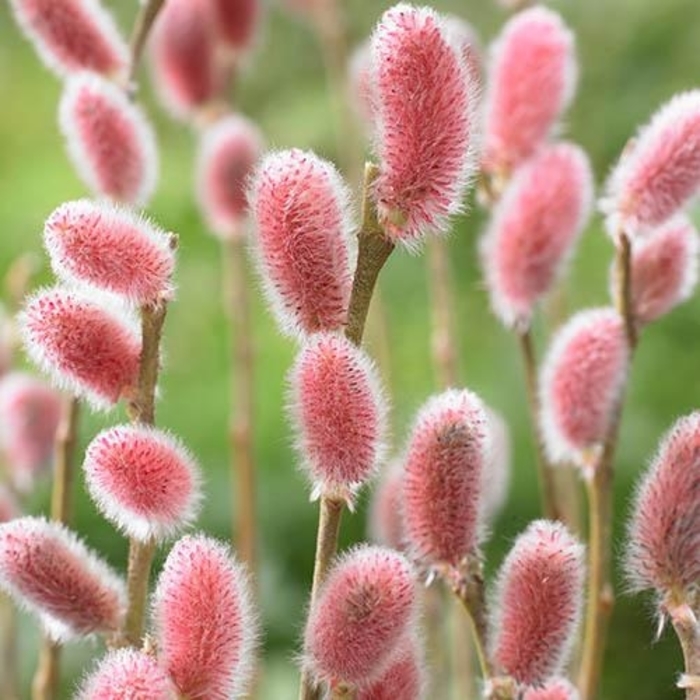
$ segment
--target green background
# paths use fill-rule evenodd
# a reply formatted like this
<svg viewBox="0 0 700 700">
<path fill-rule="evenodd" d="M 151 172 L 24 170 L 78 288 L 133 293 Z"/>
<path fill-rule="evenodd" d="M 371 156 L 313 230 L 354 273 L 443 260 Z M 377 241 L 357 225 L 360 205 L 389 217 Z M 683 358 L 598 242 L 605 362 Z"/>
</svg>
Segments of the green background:
<svg viewBox="0 0 700 700">
<path fill-rule="evenodd" d="M 206 504 L 197 527 L 226 538 L 230 519 L 226 442 L 227 408 L 227 333 L 220 305 L 219 246 L 205 231 L 192 198 L 194 140 L 188 130 L 170 121 L 152 101 L 148 86 L 144 96 L 158 132 L 162 162 L 160 187 L 150 210 L 159 224 L 180 234 L 179 294 L 169 313 L 165 338 L 167 365 L 162 378 L 159 423 L 182 437 L 200 459 L 205 475 Z M 565 122 L 565 133 L 588 149 L 600 184 L 629 136 L 662 101 L 700 80 L 700 4 L 695 0 L 563 0 L 555 5 L 577 33 L 582 71 L 578 97 Z M 311 573 L 317 509 L 308 503 L 306 485 L 296 469 L 285 412 L 285 374 L 294 355 L 294 345 L 279 336 L 254 284 L 257 359 L 257 453 L 259 464 L 260 549 L 262 561 L 261 602 L 266 660 L 265 698 L 295 697 L 293 662 Z M 68 163 L 56 125 L 56 107 L 61 85 L 40 64 L 14 25 L 5 2 L 0 5 L 0 274 L 23 252 L 34 251 L 43 258 L 40 240 L 43 219 L 60 203 L 86 193 Z M 514 471 L 509 500 L 487 547 L 488 570 L 496 567 L 516 534 L 539 513 L 532 450 L 519 361 L 514 341 L 491 316 L 476 257 L 476 241 L 485 221 L 475 205 L 467 217 L 456 219 L 449 246 L 458 289 L 457 319 L 464 381 L 506 416 L 513 435 Z M 260 123 L 270 147 L 300 146 L 334 159 L 336 148 L 333 115 L 317 45 L 306 23 L 270 6 L 257 49 L 238 88 L 240 109 Z M 621 437 L 616 481 L 617 534 L 615 548 L 617 560 L 623 549 L 621 535 L 633 483 L 654 450 L 659 437 L 675 418 L 698 406 L 700 369 L 697 347 L 700 300 L 695 298 L 644 332 L 634 366 Z M 413 414 L 435 387 L 429 352 L 425 258 L 397 252 L 383 274 L 382 290 L 388 318 L 393 367 L 391 381 L 395 445 L 401 445 Z M 655 644 L 652 600 L 620 595 L 612 621 L 602 698 L 656 700 L 681 696 L 673 687 L 682 663 L 675 639 L 669 631 Z M 565 287 L 571 309 L 607 303 L 608 268 L 612 250 L 596 216 L 583 239 Z M 123 566 L 127 545 L 98 515 L 80 483 L 76 529 L 117 567 Z M 469 18 L 488 42 L 507 15 L 490 0 L 436 1 L 434 7 Z M 344 2 L 352 45 L 364 38 L 388 3 L 370 0 Z M 65 697 L 96 647 L 89 642 L 68 650 Z M 26 619 L 22 627 L 22 658 L 25 689 L 35 660 L 35 628 Z M 80 428 L 83 445 L 100 428 L 125 419 L 120 408 L 107 415 L 89 416 Z M 364 538 L 363 507 L 343 523 L 343 545 Z M 130 25 L 137 3 L 114 3 L 123 28 Z M 26 506 L 33 512 L 46 510 L 48 489 L 44 484 Z M 538 327 L 538 347 L 544 349 L 545 329 Z M 39 281 L 51 280 L 45 268 Z"/>
</svg>

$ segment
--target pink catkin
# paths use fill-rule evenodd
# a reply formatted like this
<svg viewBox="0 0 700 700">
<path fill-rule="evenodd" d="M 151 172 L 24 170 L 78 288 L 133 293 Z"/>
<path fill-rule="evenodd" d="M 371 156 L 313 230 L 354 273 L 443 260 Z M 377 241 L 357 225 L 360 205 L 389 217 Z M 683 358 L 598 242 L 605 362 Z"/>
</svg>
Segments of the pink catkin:
<svg viewBox="0 0 700 700">
<path fill-rule="evenodd" d="M 21 511 L 16 499 L 12 492 L 4 485 L 0 484 L 0 524 L 16 518 L 20 517 Z"/>
<path fill-rule="evenodd" d="M 260 0 L 213 0 L 216 11 L 220 38 L 226 45 L 238 52 L 244 52 L 250 48 L 254 40 L 260 17 L 261 9 Z"/>
<path fill-rule="evenodd" d="M 77 695 L 77 700 L 123 700 L 128 697 L 137 700 L 176 700 L 177 696 L 174 688 L 164 670 L 159 667 L 155 657 L 134 649 L 122 649 L 108 653 L 100 662 L 92 673 L 84 681 Z"/>
<path fill-rule="evenodd" d="M 659 109 L 622 155 L 608 182 L 607 194 L 600 207 L 608 216 L 608 228 L 614 236 L 622 230 L 629 235 L 644 235 L 676 214 L 700 188 L 700 89 L 677 95 Z"/>
<path fill-rule="evenodd" d="M 488 77 L 488 86 L 484 108 L 484 142 L 483 165 L 488 172 L 505 174 L 509 173 L 530 156 L 548 138 L 561 115 L 568 106 L 574 94 L 577 78 L 574 37 L 559 15 L 543 7 L 535 7 L 515 15 L 505 26 L 500 36 L 492 47 Z"/>
<path fill-rule="evenodd" d="M 372 100 L 372 55 L 370 41 L 364 41 L 352 51 L 348 65 L 348 83 L 349 103 L 364 126 L 372 127 L 374 119 L 374 114 Z"/>
<path fill-rule="evenodd" d="M 94 73 L 82 73 L 70 79 L 62 96 L 59 111 L 59 123 L 66 140 L 68 152 L 80 176 L 94 193 L 126 204 L 144 206 L 153 194 L 158 176 L 158 155 L 154 133 L 140 108 L 131 102 L 123 91 L 113 83 Z"/>
<path fill-rule="evenodd" d="M 378 679 L 388 669 L 406 634 L 413 630 L 416 621 L 417 603 L 417 591 L 414 571 L 407 560 L 400 554 L 384 548 L 365 545 L 352 550 L 340 558 L 329 574 L 317 600 L 309 614 L 304 637 L 304 662 L 318 682 L 336 683 L 344 682 L 363 687 Z"/>
<path fill-rule="evenodd" d="M 541 684 L 561 670 L 566 660 L 579 620 L 583 596 L 584 572 L 584 547 L 559 523 L 541 520 L 532 522 L 525 532 L 519 536 L 501 568 L 494 607 L 492 659 L 499 673 L 511 676 L 519 683 L 530 685 Z"/>
<path fill-rule="evenodd" d="M 471 392 L 464 390 L 451 390 L 431 398 L 421 409 L 412 430 L 404 463 L 403 514 L 405 533 L 411 553 L 427 567 L 448 564 L 456 568 L 477 544 L 482 478 L 487 458 L 487 419 L 482 402 Z"/>
<path fill-rule="evenodd" d="M 175 255 L 171 245 L 171 237 L 146 219 L 126 209 L 88 200 L 79 200 L 62 204 L 47 219 L 44 229 L 44 243 L 50 257 L 53 270 L 61 279 L 71 282 L 84 282 L 121 296 L 137 306 L 172 298 L 174 291 L 172 277 L 175 265 Z"/>
<path fill-rule="evenodd" d="M 59 524 L 48 522 L 42 518 L 24 517 L 0 525 L 0 585 L 20 603 L 40 617 L 48 633 L 58 641 L 98 633 L 111 633 L 118 629 L 123 616 L 125 596 L 123 583 L 110 568 L 84 545 L 71 531 Z"/>
<path fill-rule="evenodd" d="M 553 462 L 571 461 L 585 467 L 591 450 L 599 447 L 605 438 L 625 381 L 629 358 L 629 350 L 622 319 L 613 308 L 602 308 L 580 312 L 570 319 L 555 335 L 543 363 L 540 377 L 541 427 L 546 450 Z"/>
<path fill-rule="evenodd" d="M 150 40 L 153 78 L 157 90 L 163 103 L 176 118 L 191 119 L 197 111 L 217 98 L 223 86 L 223 78 L 216 58 L 217 18 L 212 0 L 168 0 L 156 23 Z"/>
<path fill-rule="evenodd" d="M 628 543 L 625 561 L 627 574 L 634 590 L 654 589 L 660 593 L 672 593 L 676 597 L 685 597 L 700 578 L 700 502 L 697 486 L 700 476 L 700 412 L 694 412 L 676 422 L 663 438 L 649 469 L 641 481 L 636 496 L 628 529 Z"/>
<path fill-rule="evenodd" d="M 394 460 L 384 469 L 378 484 L 374 488 L 371 498 L 369 514 L 369 532 L 371 539 L 379 544 L 399 551 L 403 550 L 405 543 L 404 529 L 402 516 L 403 476 L 401 461 Z"/>
<path fill-rule="evenodd" d="M 442 20 L 435 12 L 427 8 L 418 9 L 406 4 L 399 4 L 384 14 L 372 37 L 372 78 L 374 111 L 376 119 L 376 150 L 379 157 L 381 171 L 374 190 L 379 216 L 388 237 L 410 245 L 427 232 L 442 232 L 447 228 L 448 218 L 462 208 L 462 198 L 473 168 L 474 86 L 460 50 L 454 46 Z"/>
<path fill-rule="evenodd" d="M 690 297 L 697 283 L 698 275 L 698 256 L 700 245 L 698 234 L 693 225 L 685 216 L 678 216 L 642 240 L 634 242 L 632 257 L 632 306 L 634 317 L 639 323 L 646 324 L 656 320 Z M 614 271 L 611 276 L 614 280 Z"/>
<path fill-rule="evenodd" d="M 49 68 L 62 77 L 80 70 L 89 70 L 113 77 L 124 71 L 128 62 L 128 49 L 111 16 L 102 6 L 99 0 L 10 0 L 17 22 L 34 45 L 40 57 Z"/>
<path fill-rule="evenodd" d="M 200 496 L 198 487 L 199 471 L 194 459 L 180 442 L 163 431 L 141 426 L 119 426 L 104 431 L 94 438 L 87 450 L 84 465 L 84 469 L 89 492 L 103 514 L 129 537 L 141 540 L 155 539 L 160 540 L 175 533 L 193 520 L 197 513 Z"/>
<path fill-rule="evenodd" d="M 357 700 L 396 700 L 400 698 L 415 700 L 421 700 L 425 698 L 427 685 L 426 673 L 423 665 L 419 642 L 415 637 L 409 636 L 402 644 L 395 654 L 390 665 L 380 678 L 361 690 L 357 694 Z"/>
<path fill-rule="evenodd" d="M 482 259 L 493 309 L 504 324 L 528 327 L 536 302 L 549 291 L 562 274 L 591 209 L 593 181 L 590 165 L 584 152 L 573 144 L 561 143 L 545 147 L 516 173 L 495 210 L 492 221 L 482 243 Z"/>
<path fill-rule="evenodd" d="M 348 194 L 339 174 L 332 165 L 311 153 L 294 149 L 270 154 L 261 162 L 250 188 L 249 199 L 256 226 L 254 243 L 264 290 L 280 327 L 287 333 L 308 333 L 342 328 L 346 321 L 352 278 L 349 246 L 351 227 L 348 209 Z"/>
<path fill-rule="evenodd" d="M 547 682 L 544 686 L 530 688 L 526 689 L 521 700 L 579 700 L 579 694 L 576 688 L 565 678 L 557 678 Z"/>
<path fill-rule="evenodd" d="M 383 454 L 383 444 L 386 425 L 386 407 L 376 370 L 368 356 L 343 336 L 330 333 L 314 335 L 302 349 L 290 373 L 291 411 L 297 438 L 298 452 L 313 485 L 313 497 L 326 496 L 347 499 L 351 505 L 355 491 L 372 476 Z"/>
<path fill-rule="evenodd" d="M 0 378 L 0 447 L 4 455 L 9 478 L 12 480 L 14 487 L 23 492 L 29 491 L 39 475 L 50 467 L 55 437 L 61 414 L 61 403 L 59 394 L 41 381 L 24 373 L 13 372 Z"/>
<path fill-rule="evenodd" d="M 39 292 L 30 298 L 19 318 L 19 322 L 25 347 L 31 359 L 53 377 L 54 383 L 86 399 L 97 409 L 109 408 L 121 398 L 132 395 L 138 380 L 141 345 L 140 334 L 121 308 L 110 309 L 105 305 L 98 303 L 84 294 L 59 287 L 54 287 Z"/>
<path fill-rule="evenodd" d="M 204 132 L 199 147 L 196 190 L 200 208 L 212 232 L 223 238 L 239 237 L 244 235 L 244 224 L 248 214 L 246 191 L 247 182 L 263 149 L 263 140 L 260 131 L 251 121 L 240 115 L 232 115 L 218 121 Z"/>
<path fill-rule="evenodd" d="M 249 586 L 243 568 L 233 557 L 225 545 L 202 535 L 184 537 L 176 543 L 167 558 L 154 595 L 154 617 L 161 662 L 181 694 L 188 697 L 221 700 L 243 697 L 251 678 L 257 626 L 250 598 Z"/>
</svg>

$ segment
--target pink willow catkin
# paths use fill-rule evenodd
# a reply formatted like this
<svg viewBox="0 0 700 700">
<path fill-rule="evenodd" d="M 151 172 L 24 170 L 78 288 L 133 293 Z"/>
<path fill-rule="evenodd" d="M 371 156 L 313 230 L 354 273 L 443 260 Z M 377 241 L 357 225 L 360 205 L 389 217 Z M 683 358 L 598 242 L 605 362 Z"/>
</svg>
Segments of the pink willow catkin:
<svg viewBox="0 0 700 700">
<path fill-rule="evenodd" d="M 624 151 L 608 182 L 606 195 L 600 206 L 608 218 L 608 227 L 611 234 L 616 236 L 621 230 L 631 236 L 645 236 L 651 229 L 664 223 L 681 209 L 700 187 L 700 89 L 676 95 L 656 112 L 649 123 L 641 128 L 637 136 Z"/>
<path fill-rule="evenodd" d="M 157 20 L 149 41 L 151 49 L 151 61 L 154 85 L 162 102 L 174 117 L 184 120 L 192 119 L 196 112 L 217 98 L 223 88 L 223 78 L 217 59 L 217 17 L 212 0 L 168 0 Z"/>
<path fill-rule="evenodd" d="M 387 408 L 376 369 L 365 352 L 341 335 L 330 333 L 314 335 L 302 349 L 290 373 L 291 403 L 290 409 L 297 437 L 297 450 L 313 486 L 312 498 L 323 496 L 347 500 L 351 506 L 356 492 L 374 473 L 383 455 Z"/>
<path fill-rule="evenodd" d="M 371 494 L 368 529 L 370 539 L 379 544 L 402 552 L 405 545 L 405 538 L 402 514 L 403 484 L 403 466 L 400 459 L 395 459 L 382 469 L 380 477 L 373 489 Z"/>
<path fill-rule="evenodd" d="M 201 496 L 199 490 L 199 469 L 193 457 L 178 439 L 160 430 L 143 426 L 117 426 L 99 433 L 88 446 L 83 467 L 89 492 L 102 514 L 129 537 L 144 541 L 152 538 L 159 541 L 178 532 L 196 517 Z"/>
<path fill-rule="evenodd" d="M 165 563 L 154 594 L 153 611 L 160 659 L 180 694 L 189 697 L 205 697 L 209 700 L 225 700 L 244 696 L 251 679 L 257 634 L 257 624 L 244 568 L 235 560 L 227 546 L 203 535 L 185 536 L 174 545 Z"/>
<path fill-rule="evenodd" d="M 11 490 L 0 483 L 0 523 L 4 523 L 18 517 L 22 514 L 17 500 Z"/>
<path fill-rule="evenodd" d="M 700 250 L 700 241 L 697 231 L 689 219 L 684 216 L 677 216 L 666 224 L 655 230 L 642 240 L 635 241 L 632 252 L 631 267 L 632 288 L 631 292 L 631 307 L 634 318 L 638 323 L 647 324 L 661 317 L 683 302 L 690 298 L 696 286 L 698 278 L 698 257 Z M 611 291 L 617 283 L 614 270 L 611 275 Z"/>
<path fill-rule="evenodd" d="M 65 137 L 69 155 L 80 177 L 94 193 L 122 203 L 138 206 L 144 206 L 152 196 L 158 177 L 158 154 L 154 133 L 142 110 L 129 99 L 124 90 L 112 82 L 95 73 L 79 73 L 67 82 L 59 108 L 59 125 Z"/>
<path fill-rule="evenodd" d="M 538 147 L 549 137 L 558 120 L 573 98 L 577 80 L 577 69 L 574 37 L 559 15 L 548 9 L 538 6 L 515 15 L 505 26 L 491 49 L 484 109 L 483 167 L 492 174 L 508 174 L 535 152 Z"/>
<path fill-rule="evenodd" d="M 517 170 L 497 206 L 481 246 L 482 259 L 492 307 L 501 321 L 508 326 L 528 327 L 536 304 L 553 286 L 562 275 L 591 209 L 593 185 L 592 171 L 587 157 L 581 149 L 573 144 L 560 143 L 545 146 L 528 162 Z"/>
<path fill-rule="evenodd" d="M 13 596 L 18 603 L 39 616 L 49 635 L 57 641 L 98 633 L 111 633 L 119 629 L 124 611 L 125 593 L 123 583 L 102 560 L 93 553 L 70 531 L 59 524 L 34 517 L 22 517 L 0 525 L 0 586 Z"/>
<path fill-rule="evenodd" d="M 328 683 L 332 686 L 344 682 L 362 688 L 377 680 L 388 670 L 407 634 L 413 631 L 417 620 L 417 607 L 418 597 L 415 573 L 407 560 L 401 554 L 379 547 L 365 545 L 356 548 L 340 557 L 330 572 L 309 614 L 304 637 L 304 664 L 311 672 L 316 681 Z"/>
<path fill-rule="evenodd" d="M 220 40 L 231 49 L 239 53 L 249 50 L 253 44 L 260 19 L 262 9 L 260 0 L 212 0 L 217 16 Z"/>
<path fill-rule="evenodd" d="M 482 402 L 476 395 L 466 390 L 451 390 L 431 398 L 420 410 L 411 432 L 404 462 L 403 492 L 402 496 L 404 530 L 409 550 L 413 556 L 428 568 L 446 564 L 457 569 L 464 559 L 477 546 L 483 473 L 487 458 L 487 419 Z"/>
<path fill-rule="evenodd" d="M 385 12 L 372 37 L 371 81 L 373 110 L 376 130 L 375 149 L 380 161 L 380 174 L 373 189 L 379 217 L 387 237 L 411 246 L 425 233 L 445 231 L 450 216 L 461 210 L 463 196 L 474 166 L 475 86 L 460 49 L 454 46 L 442 18 L 429 8 L 416 8 L 406 4 L 400 4 Z"/>
<path fill-rule="evenodd" d="M 545 448 L 553 463 L 571 461 L 584 468 L 588 466 L 594 450 L 599 449 L 605 438 L 624 384 L 628 366 L 629 350 L 623 320 L 614 308 L 601 308 L 579 312 L 560 328 L 554 337 L 543 361 L 540 376 L 540 422 Z"/>
<path fill-rule="evenodd" d="M 567 658 L 579 620 L 583 596 L 584 574 L 584 548 L 560 523 L 538 520 L 530 524 L 524 533 L 519 536 L 502 566 L 494 602 L 492 659 L 498 672 L 512 677 L 519 683 L 527 685 L 539 685 L 561 670 Z"/>
<path fill-rule="evenodd" d="M 269 154 L 262 160 L 252 181 L 249 192 L 250 209 L 255 221 L 254 247 L 264 291 L 280 328 L 288 334 L 307 334 L 323 330 L 340 330 L 346 323 L 352 280 L 350 243 L 351 225 L 346 187 L 332 164 L 319 158 L 313 153 L 294 149 Z"/>
<path fill-rule="evenodd" d="M 662 439 L 655 456 L 638 487 L 628 528 L 628 542 L 625 560 L 625 568 L 632 588 L 638 591 L 650 588 L 669 597 L 669 603 L 685 601 L 700 579 L 700 498 L 697 487 L 700 477 L 700 412 L 695 412 L 678 420 Z"/>
<path fill-rule="evenodd" d="M 54 72 L 62 77 L 80 70 L 91 70 L 107 76 L 115 77 L 124 72 L 128 61 L 128 48 L 111 16 L 102 6 L 99 0 L 9 0 L 18 24 L 33 44 L 41 59 Z"/>
<path fill-rule="evenodd" d="M 59 423 L 61 411 L 61 400 L 59 394 L 39 379 L 20 372 L 12 372 L 0 378 L 0 450 L 2 451 L 8 476 L 15 488 L 26 493 L 32 488 L 37 477 L 50 468 L 56 432 Z"/>
<path fill-rule="evenodd" d="M 47 219 L 44 229 L 44 243 L 54 272 L 61 280 L 86 283 L 121 296 L 136 305 L 158 302 L 172 298 L 174 291 L 172 277 L 175 265 L 175 255 L 171 245 L 171 237 L 147 219 L 127 209 L 104 203 L 87 200 L 78 200 L 60 205 Z"/>
<path fill-rule="evenodd" d="M 52 377 L 53 383 L 90 402 L 97 409 L 107 409 L 124 397 L 132 396 L 137 387 L 141 349 L 141 340 L 137 327 L 124 308 L 113 304 L 111 308 L 94 300 L 96 292 L 86 293 L 56 287 L 43 290 L 30 297 L 18 319 L 25 348 L 30 358 Z"/>
<path fill-rule="evenodd" d="M 579 694 L 577 690 L 569 681 L 564 678 L 556 678 L 549 681 L 543 686 L 530 688 L 526 689 L 521 700 L 579 700 Z"/>
<path fill-rule="evenodd" d="M 246 194 L 246 186 L 263 149 L 262 134 L 255 124 L 241 115 L 236 114 L 220 119 L 202 133 L 197 160 L 196 191 L 199 205 L 212 232 L 223 239 L 244 236 L 246 232 L 244 227 L 248 214 L 248 204 Z"/>
<path fill-rule="evenodd" d="M 155 658 L 143 652 L 133 649 L 122 649 L 109 652 L 99 663 L 95 669 L 84 681 L 76 696 L 77 700 L 124 700 L 129 697 L 138 700 L 177 700 L 175 689 L 164 670 L 160 668 Z"/>
</svg>

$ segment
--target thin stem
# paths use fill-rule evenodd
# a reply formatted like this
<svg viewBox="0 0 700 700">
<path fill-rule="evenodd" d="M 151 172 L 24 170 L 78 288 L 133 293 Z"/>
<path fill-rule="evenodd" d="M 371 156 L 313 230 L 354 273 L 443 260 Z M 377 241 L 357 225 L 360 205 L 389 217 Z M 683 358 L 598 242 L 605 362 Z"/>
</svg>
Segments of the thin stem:
<svg viewBox="0 0 700 700">
<path fill-rule="evenodd" d="M 687 616 L 680 618 L 672 617 L 673 626 L 680 643 L 683 655 L 685 672 L 678 687 L 684 687 L 686 692 L 686 700 L 700 700 L 700 637 L 697 621 Z"/>
<path fill-rule="evenodd" d="M 346 337 L 357 346 L 361 345 L 369 307 L 379 274 L 394 248 L 394 244 L 385 237 L 381 226 L 378 221 L 376 210 L 371 195 L 373 184 L 379 172 L 377 166 L 368 162 L 365 167 L 362 226 L 358 234 L 358 255 L 348 313 L 348 321 L 345 332 Z"/>
<path fill-rule="evenodd" d="M 337 544 L 344 503 L 327 497 L 322 497 L 320 503 L 319 520 L 317 536 L 313 578 L 310 605 L 311 609 L 316 602 L 321 587 L 324 581 L 337 550 Z M 299 696 L 299 700 L 316 700 L 320 695 L 320 689 L 314 685 L 310 674 L 305 670 L 302 674 Z"/>
<path fill-rule="evenodd" d="M 245 237 L 235 236 L 223 242 L 224 278 L 224 305 L 231 329 L 231 355 L 230 376 L 231 382 L 230 425 L 232 502 L 237 504 L 233 514 L 233 530 L 238 554 L 254 574 L 256 565 L 255 470 L 253 436 L 254 402 L 253 374 L 254 370 L 254 353 L 252 341 L 250 302 L 248 290 Z"/>
<path fill-rule="evenodd" d="M 54 469 L 51 502 L 51 519 L 57 522 L 67 524 L 73 519 L 73 488 L 75 473 L 75 455 L 79 414 L 79 404 L 77 399 L 71 396 L 65 396 L 62 403 L 61 418 L 56 434 L 54 452 Z M 61 646 L 47 637 L 43 637 L 41 645 L 38 664 L 32 683 L 32 700 L 54 700 L 59 697 Z"/>
<path fill-rule="evenodd" d="M 141 313 L 142 345 L 137 393 L 129 406 L 129 414 L 132 422 L 150 426 L 155 425 L 155 396 L 160 364 L 160 345 L 163 326 L 167 311 L 165 302 L 142 306 Z M 141 541 L 130 537 L 128 562 L 127 585 L 127 608 L 124 627 L 118 645 L 123 646 L 138 646 L 142 640 L 151 566 L 156 547 L 154 540 Z M 173 236 L 172 245 L 176 246 L 176 240 Z"/>
<path fill-rule="evenodd" d="M 0 640 L 0 669 L 2 673 L 0 680 L 0 697 L 10 700 L 19 700 L 18 683 L 17 618 L 15 607 L 12 600 L 3 593 L 0 593 L 0 628 L 2 636 Z"/>
<path fill-rule="evenodd" d="M 165 4 L 166 0 L 145 0 L 140 9 L 133 28 L 130 44 L 130 59 L 128 77 L 128 86 L 134 83 L 136 74 L 146 43 L 149 34 L 159 13 Z"/>
<path fill-rule="evenodd" d="M 531 328 L 518 331 L 519 346 L 523 362 L 528 403 L 536 456 L 536 463 L 541 499 L 543 516 L 549 519 L 560 520 L 561 516 L 558 508 L 553 478 L 552 469 L 546 457 L 539 427 L 539 399 L 537 377 L 537 365 Z"/>
<path fill-rule="evenodd" d="M 581 666 L 579 674 L 579 688 L 582 700 L 594 700 L 597 696 L 606 642 L 608 624 L 614 604 L 614 592 L 611 577 L 613 520 L 614 460 L 623 409 L 625 387 L 622 388 L 604 443 L 587 479 L 589 518 L 588 573 L 588 600 L 585 622 Z M 621 233 L 618 238 L 616 257 L 616 305 L 624 321 L 629 348 L 629 364 L 637 343 L 637 335 L 631 300 L 631 244 L 626 234 Z"/>
</svg>

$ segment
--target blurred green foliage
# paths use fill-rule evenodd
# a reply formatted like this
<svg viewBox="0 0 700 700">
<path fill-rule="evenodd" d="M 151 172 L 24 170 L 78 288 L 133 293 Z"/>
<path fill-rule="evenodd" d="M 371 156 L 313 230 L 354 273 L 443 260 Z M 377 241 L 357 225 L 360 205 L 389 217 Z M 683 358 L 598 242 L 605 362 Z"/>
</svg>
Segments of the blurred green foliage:
<svg viewBox="0 0 700 700">
<path fill-rule="evenodd" d="M 161 385 L 158 422 L 181 436 L 199 457 L 206 475 L 206 505 L 198 525 L 209 532 L 227 538 L 231 516 L 227 458 L 227 333 L 220 305 L 219 252 L 217 243 L 203 228 L 192 197 L 194 139 L 188 131 L 165 118 L 146 86 L 142 92 L 158 130 L 162 156 L 162 181 L 151 211 L 160 224 L 180 234 L 179 294 L 169 313 L 165 342 L 167 362 Z M 563 0 L 555 4 L 578 34 L 581 74 L 579 94 L 564 131 L 590 151 L 599 183 L 637 125 L 674 92 L 695 86 L 700 78 L 700 4 L 695 0 Z M 295 465 L 285 413 L 285 374 L 294 353 L 294 344 L 279 337 L 255 287 L 255 341 L 257 348 L 257 452 L 260 470 L 259 493 L 262 606 L 268 666 L 264 682 L 266 698 L 294 697 L 293 660 L 310 580 L 317 509 L 308 503 L 306 486 Z M 41 67 L 1 3 L 0 8 L 0 275 L 18 255 L 31 250 L 41 255 L 40 234 L 44 218 L 60 202 L 86 194 L 68 164 L 55 123 L 60 84 Z M 509 501 L 487 547 L 489 571 L 497 565 L 515 535 L 539 513 L 532 452 L 520 367 L 514 341 L 490 315 L 474 252 L 484 216 L 476 209 L 455 222 L 450 248 L 459 291 L 457 311 L 464 382 L 507 416 L 513 434 L 514 474 Z M 318 47 L 306 23 L 270 6 L 257 50 L 238 86 L 239 107 L 260 123 L 272 148 L 300 146 L 334 159 L 336 152 L 334 121 Z M 618 455 L 616 555 L 621 552 L 621 536 L 634 480 L 654 450 L 659 436 L 676 417 L 698 406 L 700 399 L 700 301 L 696 298 L 644 333 L 634 368 Z M 392 359 L 393 422 L 397 448 L 401 444 L 412 415 L 435 387 L 427 340 L 429 319 L 424 258 L 398 252 L 383 273 L 382 292 L 388 318 Z M 676 642 L 669 632 L 656 644 L 649 600 L 625 597 L 621 585 L 613 619 L 602 697 L 611 700 L 658 700 L 680 697 L 673 684 L 682 664 Z M 585 236 L 565 287 L 570 309 L 606 303 L 610 246 L 597 217 Z M 125 561 L 126 545 L 98 515 L 79 484 L 76 530 L 120 568 Z M 489 0 L 435 0 L 435 8 L 467 17 L 487 41 L 496 33 L 506 14 Z M 344 3 L 351 45 L 365 38 L 388 1 L 358 0 Z M 66 695 L 95 647 L 88 644 L 67 651 Z M 83 446 L 99 428 L 124 419 L 120 411 L 87 418 L 80 429 Z M 343 545 L 364 538 L 363 508 L 343 522 Z M 33 625 L 25 624 L 22 638 L 25 687 L 35 659 Z M 137 3 L 113 3 L 124 28 L 129 26 Z M 47 487 L 26 506 L 35 513 L 47 509 Z M 539 350 L 544 348 L 546 327 L 538 328 Z M 40 281 L 51 280 L 45 268 Z"/>
</svg>

